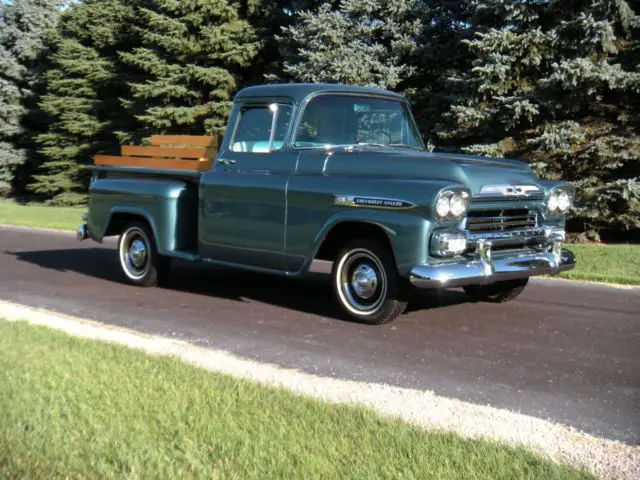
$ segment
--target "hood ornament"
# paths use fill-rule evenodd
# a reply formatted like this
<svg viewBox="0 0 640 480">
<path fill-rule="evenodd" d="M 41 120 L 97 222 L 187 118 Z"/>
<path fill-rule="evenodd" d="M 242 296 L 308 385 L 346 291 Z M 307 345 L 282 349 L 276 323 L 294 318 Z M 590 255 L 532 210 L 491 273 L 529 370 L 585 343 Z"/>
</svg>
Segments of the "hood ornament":
<svg viewBox="0 0 640 480">
<path fill-rule="evenodd" d="M 494 184 L 492 185 L 483 185 L 480 190 L 478 197 L 532 197 L 540 195 L 542 191 L 538 186 L 530 184 Z"/>
</svg>

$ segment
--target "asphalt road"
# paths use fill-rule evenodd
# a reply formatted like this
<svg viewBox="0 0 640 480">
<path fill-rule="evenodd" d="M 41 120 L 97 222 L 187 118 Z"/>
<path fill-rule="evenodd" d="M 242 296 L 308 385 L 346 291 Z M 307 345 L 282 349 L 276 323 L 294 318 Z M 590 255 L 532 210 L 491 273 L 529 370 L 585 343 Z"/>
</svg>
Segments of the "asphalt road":
<svg viewBox="0 0 640 480">
<path fill-rule="evenodd" d="M 0 298 L 155 334 L 179 338 L 202 346 L 223 349 L 241 356 L 327 376 L 383 383 L 432 391 L 440 395 L 511 410 L 573 426 L 590 434 L 640 445 L 640 289 L 621 289 L 557 281 L 534 280 L 519 299 L 503 305 L 469 303 L 462 290 L 420 293 L 411 304 L 408 312 L 391 325 L 367 326 L 342 320 L 334 307 L 328 282 L 321 273 L 304 282 L 177 262 L 167 286 L 146 289 L 125 285 L 117 267 L 113 240 L 101 245 L 90 241 L 78 242 L 72 236 L 0 227 Z"/>
</svg>

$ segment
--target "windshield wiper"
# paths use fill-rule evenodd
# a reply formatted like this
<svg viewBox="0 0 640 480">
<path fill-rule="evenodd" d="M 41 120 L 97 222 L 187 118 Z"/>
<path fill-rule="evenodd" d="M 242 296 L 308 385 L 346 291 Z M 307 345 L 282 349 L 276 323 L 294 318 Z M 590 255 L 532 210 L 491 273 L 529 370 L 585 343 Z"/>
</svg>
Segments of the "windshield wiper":
<svg viewBox="0 0 640 480">
<path fill-rule="evenodd" d="M 422 151 L 423 149 L 422 147 L 414 146 L 406 144 L 401 143 L 391 144 L 373 143 L 363 142 L 347 144 L 334 144 L 324 147 L 328 149 L 335 148 L 343 148 L 346 150 L 351 150 L 356 147 L 368 146 L 379 147 L 396 147 L 417 149 Z"/>
<path fill-rule="evenodd" d="M 373 143 L 360 142 L 360 143 L 345 144 L 339 145 L 332 145 L 331 148 L 339 148 L 339 147 L 343 148 L 348 151 L 352 150 L 357 147 L 367 146 L 371 146 L 382 147 L 386 146 L 385 144 Z"/>
<path fill-rule="evenodd" d="M 387 146 L 392 147 L 399 147 L 410 148 L 418 150 L 423 150 L 423 148 L 421 147 L 411 145 L 402 143 L 397 143 L 393 144 L 387 144 Z"/>
</svg>

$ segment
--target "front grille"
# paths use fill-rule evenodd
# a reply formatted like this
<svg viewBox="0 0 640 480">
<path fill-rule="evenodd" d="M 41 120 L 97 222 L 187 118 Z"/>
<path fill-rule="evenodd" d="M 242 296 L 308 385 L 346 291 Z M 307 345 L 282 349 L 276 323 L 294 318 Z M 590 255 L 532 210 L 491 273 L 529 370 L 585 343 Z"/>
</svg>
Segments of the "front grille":
<svg viewBox="0 0 640 480">
<path fill-rule="evenodd" d="M 518 230 L 537 226 L 537 216 L 535 212 L 527 209 L 495 209 L 497 210 L 470 211 L 467 216 L 466 229 L 471 232 L 484 231 L 484 232 Z"/>
</svg>

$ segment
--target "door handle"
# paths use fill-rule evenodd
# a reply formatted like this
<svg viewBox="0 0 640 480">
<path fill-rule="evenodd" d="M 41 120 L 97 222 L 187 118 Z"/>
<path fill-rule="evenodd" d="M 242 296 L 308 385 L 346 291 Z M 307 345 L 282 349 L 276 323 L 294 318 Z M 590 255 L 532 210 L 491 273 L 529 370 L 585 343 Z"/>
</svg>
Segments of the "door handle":
<svg viewBox="0 0 640 480">
<path fill-rule="evenodd" d="M 236 160 L 228 159 L 221 159 L 217 162 L 227 165 L 234 165 L 237 163 Z"/>
</svg>

